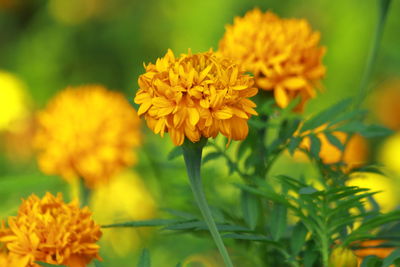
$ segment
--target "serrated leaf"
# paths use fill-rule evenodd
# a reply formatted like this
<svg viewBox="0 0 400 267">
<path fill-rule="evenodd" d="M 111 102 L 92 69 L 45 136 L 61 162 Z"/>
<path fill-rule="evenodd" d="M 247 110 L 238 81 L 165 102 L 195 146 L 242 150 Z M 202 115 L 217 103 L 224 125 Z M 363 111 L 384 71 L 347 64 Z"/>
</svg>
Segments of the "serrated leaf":
<svg viewBox="0 0 400 267">
<path fill-rule="evenodd" d="M 299 222 L 294 226 L 290 241 L 291 249 L 293 255 L 297 255 L 300 253 L 301 249 L 305 243 L 306 242 L 306 238 L 308 231 L 307 229 L 302 222 Z"/>
<path fill-rule="evenodd" d="M 183 152 L 181 147 L 179 146 L 177 146 L 173 148 L 169 153 L 167 157 L 168 160 L 172 160 L 183 155 Z"/>
<path fill-rule="evenodd" d="M 209 161 L 214 160 L 221 156 L 221 153 L 219 152 L 212 152 L 210 153 L 209 153 L 205 156 L 204 156 L 202 160 L 202 164 L 204 164 L 208 162 Z"/>
<path fill-rule="evenodd" d="M 320 112 L 309 120 L 304 123 L 301 129 L 301 133 L 309 130 L 314 129 L 324 124 L 337 116 L 341 112 L 347 108 L 351 103 L 351 99 L 346 99 L 341 101 L 329 108 Z"/>
<path fill-rule="evenodd" d="M 329 142 L 330 143 L 334 146 L 338 148 L 339 150 L 344 151 L 344 145 L 342 143 L 336 136 L 329 132 L 324 132 L 324 133 L 326 137 Z"/>
<path fill-rule="evenodd" d="M 139 259 L 139 261 L 137 267 L 151 267 L 150 253 L 149 252 L 147 249 L 143 249 L 143 250 Z"/>
<path fill-rule="evenodd" d="M 134 221 L 119 223 L 106 225 L 100 226 L 103 228 L 107 228 L 126 227 L 146 227 L 163 226 L 176 223 L 179 222 L 181 222 L 181 220 L 171 219 L 151 219 L 153 220 Z"/>
<path fill-rule="evenodd" d="M 257 223 L 259 216 L 259 201 L 257 197 L 250 193 L 242 190 L 241 195 L 241 205 L 242 207 L 243 217 L 246 223 L 249 227 L 250 229 L 254 230 L 257 224 Z"/>
</svg>

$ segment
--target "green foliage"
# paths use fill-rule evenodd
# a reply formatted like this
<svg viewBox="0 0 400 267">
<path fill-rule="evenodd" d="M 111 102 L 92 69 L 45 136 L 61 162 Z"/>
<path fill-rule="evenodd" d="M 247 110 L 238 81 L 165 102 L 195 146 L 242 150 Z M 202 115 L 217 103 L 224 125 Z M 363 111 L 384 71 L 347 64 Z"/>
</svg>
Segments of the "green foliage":
<svg viewBox="0 0 400 267">
<path fill-rule="evenodd" d="M 151 267 L 151 263 L 150 254 L 148 250 L 144 248 L 139 259 L 139 261 L 137 265 L 137 267 Z"/>
</svg>

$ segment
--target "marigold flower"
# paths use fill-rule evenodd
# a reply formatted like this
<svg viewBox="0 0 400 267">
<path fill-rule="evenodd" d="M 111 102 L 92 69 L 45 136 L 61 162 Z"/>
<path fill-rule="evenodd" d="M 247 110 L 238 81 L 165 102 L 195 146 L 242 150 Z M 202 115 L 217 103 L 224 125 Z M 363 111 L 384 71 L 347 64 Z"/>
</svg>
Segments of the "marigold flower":
<svg viewBox="0 0 400 267">
<path fill-rule="evenodd" d="M 216 136 L 221 133 L 230 139 L 241 140 L 247 136 L 248 132 L 247 120 L 253 115 L 258 115 L 254 109 L 256 105 L 248 98 L 257 94 L 257 89 L 253 87 L 253 78 L 244 74 L 238 65 L 234 64 L 231 60 L 218 56 L 212 51 L 196 54 L 188 53 L 176 58 L 171 50 L 167 51 L 165 57 L 158 59 L 156 63 L 145 66 L 146 73 L 139 77 L 139 89 L 134 102 L 141 105 L 137 113 L 144 116 L 149 127 L 157 134 L 164 136 L 165 131 L 169 133 L 174 145 L 182 145 L 185 137 L 194 142 L 198 142 L 202 136 L 207 138 Z"/>
<path fill-rule="evenodd" d="M 373 97 L 374 110 L 380 122 L 384 125 L 396 131 L 400 130 L 400 104 L 399 106 L 400 98 L 400 78 L 396 78 L 398 79 L 393 79 L 386 83 L 380 88 L 376 92 Z"/>
<path fill-rule="evenodd" d="M 12 74 L 4 71 L 0 71 L 0 115 L 0 131 L 7 130 L 13 131 L 17 129 L 18 131 L 18 122 L 27 118 L 29 114 L 29 99 L 26 90 L 25 86 L 19 78 Z"/>
<path fill-rule="evenodd" d="M 122 94 L 108 90 L 101 86 L 93 85 L 73 88 L 68 88 L 60 93 L 48 104 L 47 108 L 38 114 L 38 129 L 35 140 L 35 145 L 40 153 L 38 159 L 41 170 L 48 174 L 58 174 L 67 179 L 79 177 L 85 180 L 87 186 L 94 187 L 98 184 L 107 181 L 115 174 L 124 168 L 134 164 L 137 158 L 132 148 L 140 144 L 139 118 Z"/>
<path fill-rule="evenodd" d="M 108 185 L 104 186 L 100 186 L 93 191 L 91 195 L 90 206 L 93 211 L 95 220 L 101 224 L 109 224 L 113 222 L 117 222 L 154 219 L 156 215 L 156 204 L 153 197 L 141 179 L 133 171 L 124 171 L 116 177 L 112 179 Z M 109 245 L 113 251 L 121 255 L 126 255 L 139 248 L 151 232 L 151 229 L 145 228 L 109 228 L 103 234 L 101 242 L 105 245 Z"/>
<path fill-rule="evenodd" d="M 351 174 L 350 179 L 346 181 L 346 186 L 357 186 L 361 188 L 367 188 L 374 192 L 378 192 L 374 195 L 374 199 L 380 207 L 380 210 L 385 213 L 393 210 L 398 206 L 399 200 L 398 193 L 396 189 L 397 187 L 394 182 L 394 180 L 389 177 L 374 173 L 366 173 L 355 173 Z M 370 202 L 365 202 L 367 209 L 371 208 Z"/>
<path fill-rule="evenodd" d="M 292 99 L 300 97 L 301 101 L 295 110 L 301 111 L 306 101 L 315 96 L 316 92 L 315 88 L 319 86 L 319 81 L 325 74 L 325 68 L 321 61 L 325 51 L 325 47 L 319 46 L 320 38 L 320 33 L 312 30 L 308 22 L 304 19 L 283 19 L 270 12 L 264 13 L 257 8 L 246 13 L 244 17 L 236 17 L 233 24 L 226 27 L 226 31 L 219 45 L 219 51 L 224 55 L 232 58 L 243 64 L 246 70 L 252 72 L 255 76 L 257 86 L 264 90 L 273 91 L 277 105 L 283 108 L 287 106 Z"/>
<path fill-rule="evenodd" d="M 393 247 L 378 247 L 389 241 L 386 240 L 366 240 L 359 243 L 360 248 L 354 250 L 354 254 L 358 257 L 358 266 L 361 266 L 362 261 L 365 257 L 370 256 L 374 256 L 378 257 L 382 259 L 387 257 L 397 248 Z M 395 265 L 391 265 L 389 266 L 393 266 Z"/>
<path fill-rule="evenodd" d="M 357 257 L 354 255 L 353 251 L 347 248 L 343 247 L 337 247 L 332 250 L 331 256 L 330 254 L 330 260 L 331 266 L 336 267 L 357 267 Z"/>
<path fill-rule="evenodd" d="M 4 243 L 10 255 L 16 259 L 16 267 L 28 267 L 37 266 L 34 262 L 39 261 L 51 264 L 66 265 L 70 267 L 84 267 L 95 258 L 100 259 L 98 253 L 99 247 L 96 243 L 101 237 L 100 226 L 95 223 L 91 218 L 92 214 L 87 207 L 80 209 L 77 202 L 72 202 L 68 204 L 64 203 L 61 194 L 54 196 L 47 192 L 46 195 L 41 199 L 35 195 L 31 195 L 27 200 L 24 200 L 18 211 L 18 215 L 9 217 L 8 222 L 8 228 L 3 228 L 0 232 L 0 242 Z"/>
<path fill-rule="evenodd" d="M 396 173 L 396 174 L 400 174 L 400 132 L 397 132 L 397 133 L 385 139 L 381 145 L 380 146 L 378 156 L 378 161 L 381 163 L 390 170 Z"/>
</svg>

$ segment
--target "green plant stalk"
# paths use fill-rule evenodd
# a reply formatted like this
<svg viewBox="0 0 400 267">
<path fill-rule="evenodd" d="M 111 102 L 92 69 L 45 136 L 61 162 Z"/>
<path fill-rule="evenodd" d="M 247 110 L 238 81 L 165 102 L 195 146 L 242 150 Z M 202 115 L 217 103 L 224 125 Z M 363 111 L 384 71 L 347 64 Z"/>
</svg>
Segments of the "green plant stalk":
<svg viewBox="0 0 400 267">
<path fill-rule="evenodd" d="M 189 140 L 185 139 L 185 141 L 182 147 L 183 151 L 183 154 L 190 183 L 190 185 L 199 208 L 207 225 L 217 247 L 227 267 L 233 267 L 232 262 L 226 249 L 213 218 L 204 193 L 203 188 L 200 172 L 201 168 L 202 151 L 207 142 L 207 139 L 203 138 L 199 142 L 193 143 Z"/>
<path fill-rule="evenodd" d="M 377 54 L 379 45 L 382 38 L 384 26 L 386 21 L 387 16 L 391 1 L 392 0 L 379 0 L 379 15 L 374 34 L 373 40 L 369 52 L 366 65 L 363 74 L 360 84 L 358 96 L 355 107 L 358 109 L 367 95 L 369 90 L 368 83 L 371 76 L 376 59 Z"/>
<path fill-rule="evenodd" d="M 80 206 L 83 207 L 88 205 L 89 204 L 89 200 L 91 192 L 91 191 L 85 184 L 84 179 L 80 177 L 79 179 L 80 189 Z"/>
</svg>

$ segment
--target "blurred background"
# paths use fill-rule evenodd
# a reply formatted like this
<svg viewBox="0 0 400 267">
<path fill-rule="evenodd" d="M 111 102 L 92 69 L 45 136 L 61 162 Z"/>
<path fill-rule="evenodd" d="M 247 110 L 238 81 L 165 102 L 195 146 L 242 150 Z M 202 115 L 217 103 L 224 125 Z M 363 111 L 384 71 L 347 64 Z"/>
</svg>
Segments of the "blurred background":
<svg viewBox="0 0 400 267">
<path fill-rule="evenodd" d="M 195 1 L 173 0 L 130 1 L 126 0 L 0 0 L 0 219 L 15 214 L 21 199 L 33 193 L 42 195 L 46 192 L 64 192 L 67 199 L 74 195 L 70 185 L 60 178 L 47 176 L 39 172 L 31 146 L 35 112 L 45 106 L 49 99 L 59 91 L 70 85 L 102 84 L 111 89 L 121 91 L 133 105 L 133 98 L 138 87 L 137 80 L 143 70 L 143 63 L 153 62 L 170 48 L 177 54 L 186 52 L 189 47 L 195 53 L 218 47 L 218 42 L 224 32 L 224 26 L 254 7 L 272 11 L 283 17 L 306 18 L 322 35 L 322 44 L 328 48 L 324 60 L 327 70 L 323 92 L 308 104 L 305 114 L 311 114 L 347 97 L 356 95 L 378 14 L 378 0 L 353 1 L 339 0 L 335 1 L 313 0 L 304 1 L 210 0 Z M 167 154 L 173 146 L 169 138 L 162 139 L 143 128 L 144 138 L 142 147 L 137 151 L 139 158 L 136 166 L 122 174 L 119 180 L 104 192 L 96 192 L 92 200 L 92 206 L 100 223 L 121 222 L 136 219 L 147 219 L 165 216 L 167 208 L 192 212 L 196 210 L 189 190 L 182 158 L 167 161 Z M 140 248 L 149 247 L 155 266 L 174 266 L 180 260 L 203 262 L 203 266 L 219 266 L 213 244 L 208 236 L 187 234 L 173 235 L 160 231 L 122 229 L 105 235 L 101 252 L 105 266 L 135 266 Z M 400 130 L 400 37 L 398 33 L 400 22 L 400 1 L 393 1 L 371 83 L 372 91 L 364 106 L 371 111 L 369 120 L 383 124 L 396 131 Z M 367 149 L 355 147 L 353 152 L 365 158 L 365 162 L 383 164 L 388 172 L 387 177 L 371 176 L 357 183 L 382 191 L 379 203 L 389 210 L 398 207 L 396 186 L 400 178 L 400 132 L 386 139 L 365 140 Z M 204 170 L 207 185 L 207 194 L 211 203 L 220 203 L 234 212 L 238 204 L 238 192 L 231 184 L 237 177 L 228 176 L 223 160 L 207 163 Z M 312 176 L 313 171 L 308 163 L 285 156 L 274 166 L 273 173 L 288 172 L 287 164 L 294 164 Z"/>
</svg>

